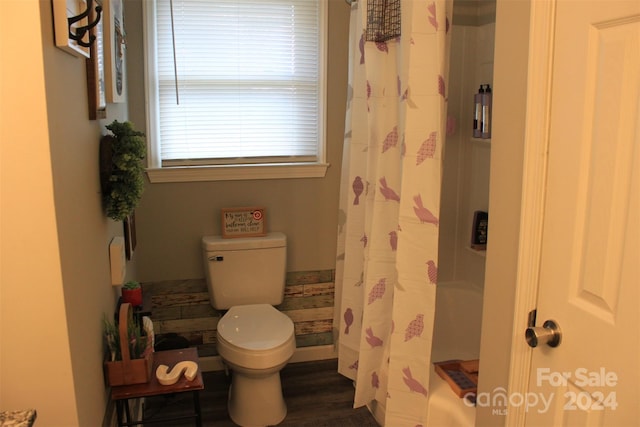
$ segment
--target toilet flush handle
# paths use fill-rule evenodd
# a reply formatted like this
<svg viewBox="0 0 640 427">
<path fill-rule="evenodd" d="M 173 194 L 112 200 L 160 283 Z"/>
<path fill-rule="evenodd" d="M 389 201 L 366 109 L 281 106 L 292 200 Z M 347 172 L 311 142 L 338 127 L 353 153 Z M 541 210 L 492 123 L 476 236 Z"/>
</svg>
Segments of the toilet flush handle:
<svg viewBox="0 0 640 427">
<path fill-rule="evenodd" d="M 219 255 L 214 256 L 208 257 L 208 260 L 211 261 L 223 261 L 224 259 L 224 257 Z"/>
</svg>

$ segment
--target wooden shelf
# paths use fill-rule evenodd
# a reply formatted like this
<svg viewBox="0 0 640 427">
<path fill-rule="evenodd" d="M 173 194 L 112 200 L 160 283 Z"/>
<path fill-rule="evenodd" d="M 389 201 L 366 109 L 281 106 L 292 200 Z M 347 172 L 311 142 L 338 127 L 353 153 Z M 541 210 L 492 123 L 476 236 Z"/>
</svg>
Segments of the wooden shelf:
<svg viewBox="0 0 640 427">
<path fill-rule="evenodd" d="M 467 246 L 466 249 L 474 254 L 482 257 L 486 257 L 486 249 L 484 250 L 475 249 Z"/>
<path fill-rule="evenodd" d="M 491 145 L 491 138 L 485 139 L 481 138 L 471 137 L 469 140 L 474 143 L 481 145 Z"/>
</svg>

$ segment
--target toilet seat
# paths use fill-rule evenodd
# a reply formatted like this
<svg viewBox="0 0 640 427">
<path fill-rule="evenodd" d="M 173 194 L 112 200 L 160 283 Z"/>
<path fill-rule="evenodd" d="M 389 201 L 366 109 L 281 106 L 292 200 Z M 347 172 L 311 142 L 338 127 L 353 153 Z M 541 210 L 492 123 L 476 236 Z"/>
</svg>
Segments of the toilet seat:
<svg viewBox="0 0 640 427">
<path fill-rule="evenodd" d="M 253 369 L 269 369 L 285 363 L 291 358 L 295 349 L 295 342 L 294 325 L 290 318 L 270 305 L 266 304 L 253 304 L 255 305 L 237 306 L 231 307 L 218 323 L 217 330 L 218 341 L 217 346 L 220 356 L 229 363 L 242 367 Z"/>
<path fill-rule="evenodd" d="M 234 346 L 248 350 L 267 350 L 275 348 L 285 343 L 294 334 L 294 326 L 290 318 L 267 303 L 231 307 L 218 323 L 217 329 L 220 336 L 226 341 Z"/>
</svg>

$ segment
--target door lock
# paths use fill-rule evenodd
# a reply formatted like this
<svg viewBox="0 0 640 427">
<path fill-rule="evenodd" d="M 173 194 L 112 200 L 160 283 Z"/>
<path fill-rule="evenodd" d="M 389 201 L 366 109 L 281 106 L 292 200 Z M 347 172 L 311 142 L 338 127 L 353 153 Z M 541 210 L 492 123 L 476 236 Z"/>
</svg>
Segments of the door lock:
<svg viewBox="0 0 640 427">
<path fill-rule="evenodd" d="M 556 347 L 560 344 L 562 333 L 557 323 L 553 320 L 546 320 L 541 328 L 530 325 L 525 332 L 525 337 L 528 345 L 533 348 L 537 347 L 540 344 L 546 344 L 551 347 Z"/>
</svg>

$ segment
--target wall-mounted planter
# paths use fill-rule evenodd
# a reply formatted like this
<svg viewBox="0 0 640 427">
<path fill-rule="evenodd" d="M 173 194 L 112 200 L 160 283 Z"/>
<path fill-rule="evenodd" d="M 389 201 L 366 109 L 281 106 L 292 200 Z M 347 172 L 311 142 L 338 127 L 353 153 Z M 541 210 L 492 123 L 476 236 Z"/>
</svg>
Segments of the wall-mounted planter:
<svg viewBox="0 0 640 427">
<path fill-rule="evenodd" d="M 130 122 L 121 123 L 114 120 L 107 128 L 113 134 L 102 136 L 100 143 L 100 178 L 103 203 L 107 216 L 117 221 L 122 221 L 133 213 L 141 198 L 144 188 L 144 169 L 143 160 L 146 155 L 146 145 L 143 138 L 144 134 L 135 130 Z"/>
<path fill-rule="evenodd" d="M 109 181 L 112 171 L 112 161 L 114 136 L 106 135 L 100 139 L 99 153 L 100 175 L 101 192 L 104 196 L 110 189 Z"/>
</svg>

